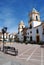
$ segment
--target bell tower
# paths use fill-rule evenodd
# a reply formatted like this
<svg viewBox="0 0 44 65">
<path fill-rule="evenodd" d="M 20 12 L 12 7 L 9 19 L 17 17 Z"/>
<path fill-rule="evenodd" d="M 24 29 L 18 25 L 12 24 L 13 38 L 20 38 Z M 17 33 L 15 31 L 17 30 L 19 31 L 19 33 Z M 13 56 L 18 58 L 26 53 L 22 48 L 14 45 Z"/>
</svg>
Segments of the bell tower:
<svg viewBox="0 0 44 65">
<path fill-rule="evenodd" d="M 35 25 L 37 22 L 37 24 L 41 23 L 40 20 L 40 15 L 38 11 L 37 11 L 34 7 L 29 15 L 29 25 L 34 26 L 32 25 L 33 21 Z"/>
<path fill-rule="evenodd" d="M 38 21 L 39 23 L 40 19 L 40 16 L 38 11 L 34 8 L 33 8 L 32 12 L 30 14 L 30 22 L 33 21 Z"/>
<path fill-rule="evenodd" d="M 21 32 L 25 26 L 23 21 L 20 21 L 18 28 L 18 32 Z"/>
</svg>

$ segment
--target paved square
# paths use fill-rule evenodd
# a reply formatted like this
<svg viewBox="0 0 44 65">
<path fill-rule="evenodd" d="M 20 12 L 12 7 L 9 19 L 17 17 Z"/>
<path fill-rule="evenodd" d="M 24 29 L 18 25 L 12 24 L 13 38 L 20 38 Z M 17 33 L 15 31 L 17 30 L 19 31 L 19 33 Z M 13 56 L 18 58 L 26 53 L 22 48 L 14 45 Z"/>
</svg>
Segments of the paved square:
<svg viewBox="0 0 44 65">
<path fill-rule="evenodd" d="M 16 61 L 22 64 L 23 63 L 23 65 L 44 65 L 44 47 L 43 48 L 40 45 L 36 45 L 36 44 L 28 44 L 26 45 L 27 44 L 13 43 L 13 44 L 9 44 L 10 45 L 14 47 L 17 48 L 19 53 L 18 53 L 18 56 L 11 56 L 11 55 L 5 54 L 3 52 L 0 52 L 0 65 L 3 65 L 5 63 L 9 61 L 14 61 L 14 62 Z M 7 45 L 8 45 L 8 44 Z M 2 64 L 3 63 L 3 64 Z"/>
</svg>

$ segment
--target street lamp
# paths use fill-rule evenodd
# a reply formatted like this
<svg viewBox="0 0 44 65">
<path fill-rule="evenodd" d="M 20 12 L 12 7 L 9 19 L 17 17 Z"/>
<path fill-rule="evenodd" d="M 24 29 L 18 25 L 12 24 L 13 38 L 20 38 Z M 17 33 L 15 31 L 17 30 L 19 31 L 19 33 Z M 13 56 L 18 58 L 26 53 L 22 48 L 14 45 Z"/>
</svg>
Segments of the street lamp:
<svg viewBox="0 0 44 65">
<path fill-rule="evenodd" d="M 4 38 L 5 40 L 4 36 L 5 32 L 6 34 L 7 28 L 8 27 L 4 27 L 2 30 L 3 38 L 3 47 L 2 51 L 4 51 Z"/>
</svg>

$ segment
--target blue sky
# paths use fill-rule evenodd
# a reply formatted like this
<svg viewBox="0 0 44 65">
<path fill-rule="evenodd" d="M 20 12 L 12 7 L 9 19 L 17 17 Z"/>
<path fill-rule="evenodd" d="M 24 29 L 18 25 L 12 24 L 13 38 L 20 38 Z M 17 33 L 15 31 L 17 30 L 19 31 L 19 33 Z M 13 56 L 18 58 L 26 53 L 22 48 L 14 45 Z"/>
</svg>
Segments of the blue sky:
<svg viewBox="0 0 44 65">
<path fill-rule="evenodd" d="M 44 0 L 0 0 L 0 29 L 5 26 L 9 27 L 8 28 L 8 32 L 17 32 L 19 22 L 20 22 L 22 19 L 27 27 L 28 25 L 28 13 L 30 13 L 34 7 L 36 9 L 40 12 L 41 18 L 41 20 L 44 20 Z"/>
</svg>

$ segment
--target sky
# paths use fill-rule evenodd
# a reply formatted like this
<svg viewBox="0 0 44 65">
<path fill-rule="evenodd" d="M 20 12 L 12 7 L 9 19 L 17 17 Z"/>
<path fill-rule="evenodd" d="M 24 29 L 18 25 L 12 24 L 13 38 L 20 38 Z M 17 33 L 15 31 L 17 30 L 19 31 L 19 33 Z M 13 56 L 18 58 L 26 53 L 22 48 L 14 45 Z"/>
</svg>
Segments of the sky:
<svg viewBox="0 0 44 65">
<path fill-rule="evenodd" d="M 8 32 L 12 33 L 13 32 L 18 32 L 18 25 L 21 20 L 23 20 L 25 25 L 28 26 L 28 15 L 32 10 L 34 8 L 39 12 L 40 12 L 41 21 L 43 21 L 44 19 L 44 0 L 0 0 L 0 29 L 4 28 L 2 27 L 7 27 L 8 28 Z"/>
</svg>

